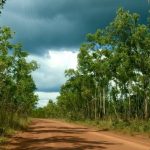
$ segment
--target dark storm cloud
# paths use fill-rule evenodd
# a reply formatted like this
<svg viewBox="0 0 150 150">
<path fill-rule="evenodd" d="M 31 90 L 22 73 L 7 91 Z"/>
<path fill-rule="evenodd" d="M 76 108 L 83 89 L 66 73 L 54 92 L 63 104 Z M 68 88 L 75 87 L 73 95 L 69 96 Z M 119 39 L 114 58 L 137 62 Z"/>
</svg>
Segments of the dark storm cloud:
<svg viewBox="0 0 150 150">
<path fill-rule="evenodd" d="M 37 88 L 36 92 L 59 92 L 60 90 L 60 86 L 62 85 L 57 85 L 57 86 L 50 88 L 41 87 L 43 88 Z"/>
<path fill-rule="evenodd" d="M 85 40 L 85 34 L 91 32 L 95 32 L 97 28 L 101 28 L 105 26 L 114 18 L 116 9 L 121 6 L 132 11 L 140 13 L 142 17 L 142 22 L 146 22 L 149 6 L 147 0 L 135 0 L 137 1 L 131 0 L 7 0 L 3 13 L 0 19 L 2 25 L 7 25 L 11 26 L 14 31 L 16 31 L 16 36 L 15 41 L 18 41 L 24 44 L 25 49 L 29 49 L 33 53 L 44 53 L 46 50 L 54 48 L 56 49 L 65 48 L 72 48 L 79 47 L 81 43 Z"/>
</svg>

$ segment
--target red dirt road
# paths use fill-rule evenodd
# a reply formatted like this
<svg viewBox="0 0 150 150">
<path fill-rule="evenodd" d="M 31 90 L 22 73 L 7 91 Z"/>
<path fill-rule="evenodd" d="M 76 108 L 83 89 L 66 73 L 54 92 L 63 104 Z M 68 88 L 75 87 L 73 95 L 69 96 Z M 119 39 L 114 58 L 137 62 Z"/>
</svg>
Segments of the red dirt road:
<svg viewBox="0 0 150 150">
<path fill-rule="evenodd" d="M 118 137 L 115 135 L 103 132 L 104 131 L 98 131 L 85 127 L 62 122 L 60 121 L 41 119 L 35 119 L 26 132 L 20 133 L 19 133 L 13 137 L 12 138 L 10 142 L 4 147 L 6 148 L 0 148 L 2 150 L 56 150 L 150 150 L 150 140 L 144 141 L 144 142 L 140 140 L 136 140 L 132 138 Z"/>
</svg>

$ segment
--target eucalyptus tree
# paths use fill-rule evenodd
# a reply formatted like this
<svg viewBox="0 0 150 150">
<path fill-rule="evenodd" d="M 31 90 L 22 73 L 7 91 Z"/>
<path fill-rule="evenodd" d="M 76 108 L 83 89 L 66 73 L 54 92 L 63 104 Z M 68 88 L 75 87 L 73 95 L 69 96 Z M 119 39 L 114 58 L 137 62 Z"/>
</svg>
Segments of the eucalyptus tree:
<svg viewBox="0 0 150 150">
<path fill-rule="evenodd" d="M 134 43 L 135 47 L 135 54 L 134 60 L 136 72 L 138 73 L 138 77 L 137 79 L 139 83 L 139 85 L 143 94 L 144 104 L 144 116 L 146 120 L 149 116 L 148 115 L 148 108 L 150 101 L 150 82 L 150 29 L 145 25 L 140 25 L 142 26 L 137 26 L 137 27 L 133 35 L 132 36 L 132 43 Z"/>
<path fill-rule="evenodd" d="M 25 118 L 28 116 L 32 109 L 35 105 L 38 99 L 38 97 L 34 94 L 35 88 L 36 90 L 35 84 L 32 78 L 31 74 L 36 68 L 37 70 L 37 66 L 36 62 L 27 62 L 27 58 L 28 54 L 22 50 L 22 48 L 20 44 L 14 44 L 10 42 L 13 37 L 14 34 L 9 27 L 4 27 L 0 29 L 0 129 L 3 127 L 15 127 L 19 122 L 22 117 Z M 0 10 L 2 9 L 4 4 L 7 0 L 1 0 L 0 3 Z"/>
<path fill-rule="evenodd" d="M 145 118 L 147 118 L 148 113 L 147 109 L 148 105 L 148 92 L 149 82 L 148 78 L 149 74 L 149 40 L 149 30 L 147 25 L 143 25 L 139 24 L 138 19 L 139 21 L 139 15 L 134 13 L 129 13 L 129 11 L 124 11 L 122 8 L 118 10 L 117 15 L 113 22 L 107 27 L 103 30 L 98 30 L 95 34 L 91 35 L 93 34 L 88 35 L 89 43 L 90 41 L 92 45 L 94 44 L 98 44 L 102 47 L 110 46 L 113 53 L 111 61 L 111 67 L 110 69 L 112 73 L 112 79 L 117 82 L 116 83 L 119 87 L 119 89 L 121 93 L 121 99 L 125 101 L 121 104 L 123 104 L 123 107 L 126 111 L 126 115 L 128 111 L 128 117 L 130 117 L 131 111 L 131 102 L 130 97 L 133 93 L 128 90 L 131 89 L 132 91 L 132 83 L 136 83 L 134 82 L 139 78 L 137 77 L 133 77 L 140 73 L 144 81 L 145 82 L 141 84 L 146 88 L 142 88 L 144 91 L 145 98 L 144 107 Z M 128 98 L 128 110 L 126 110 L 126 103 Z M 141 60 L 141 62 L 138 61 Z"/>
<path fill-rule="evenodd" d="M 12 46 L 8 41 L 11 37 L 11 30 L 10 32 L 9 28 L 1 28 L 0 31 L 0 105 L 1 109 L 0 110 L 2 111 L 1 114 L 2 120 L 4 120 L 3 117 L 4 117 L 4 113 L 3 109 L 5 109 L 8 103 L 8 99 L 11 97 L 8 97 L 12 89 L 11 89 L 13 86 L 13 81 L 11 77 L 12 77 L 11 72 L 12 61 L 12 57 L 10 56 L 8 56 L 8 48 L 12 47 Z"/>
<path fill-rule="evenodd" d="M 95 34 L 87 34 L 87 42 L 81 46 L 78 56 L 78 65 L 77 70 L 70 69 L 65 72 L 67 76 L 67 82 L 62 86 L 61 90 L 60 95 L 57 103 L 65 116 L 76 118 L 102 119 L 109 118 L 114 118 L 126 120 L 130 120 L 134 118 L 143 119 L 148 119 L 150 116 L 150 112 L 148 108 L 150 107 L 150 29 L 148 24 L 144 25 L 139 23 L 139 15 L 135 13 L 131 13 L 120 8 L 117 12 L 117 14 L 115 18 L 108 26 L 103 29 L 98 29 Z"/>
<path fill-rule="evenodd" d="M 29 62 L 28 63 L 27 58 L 28 54 L 22 50 L 22 48 L 20 44 L 12 44 L 10 41 L 13 35 L 13 32 L 7 27 L 5 27 L 0 29 L 0 123 L 6 126 L 12 126 L 17 115 L 18 119 L 23 117 L 25 118 L 28 116 L 35 105 L 38 99 L 34 92 L 36 88 L 35 84 L 32 78 L 31 74 L 36 68 L 37 70 L 37 65 L 35 61 Z"/>
<path fill-rule="evenodd" d="M 93 77 L 94 76 L 95 76 L 94 72 L 92 72 L 93 61 L 92 59 L 91 48 L 92 48 L 90 44 L 83 44 L 80 49 L 80 51 L 78 57 L 78 70 L 82 77 L 82 97 L 86 102 L 85 106 L 87 107 L 87 113 L 90 118 L 93 118 L 93 111 L 94 109 L 94 113 L 95 119 L 97 116 L 97 105 L 96 92 L 97 88 L 96 87 L 96 83 Z"/>
<path fill-rule="evenodd" d="M 23 51 L 22 50 L 22 46 L 20 45 L 15 45 L 14 48 L 14 53 L 13 55 L 14 59 L 13 64 L 14 66 L 13 71 L 14 75 L 13 77 L 16 83 L 16 89 L 15 96 L 16 108 L 18 105 L 18 110 L 16 111 L 20 111 L 25 114 L 25 112 L 28 113 L 32 110 L 32 106 L 33 107 L 35 103 L 36 97 L 34 94 L 34 92 L 36 89 L 36 87 L 31 75 L 32 71 L 36 70 L 37 69 L 37 65 L 35 61 L 29 62 L 27 62 L 26 57 L 28 56 L 27 52 Z M 33 103 L 32 101 L 33 99 Z"/>
</svg>

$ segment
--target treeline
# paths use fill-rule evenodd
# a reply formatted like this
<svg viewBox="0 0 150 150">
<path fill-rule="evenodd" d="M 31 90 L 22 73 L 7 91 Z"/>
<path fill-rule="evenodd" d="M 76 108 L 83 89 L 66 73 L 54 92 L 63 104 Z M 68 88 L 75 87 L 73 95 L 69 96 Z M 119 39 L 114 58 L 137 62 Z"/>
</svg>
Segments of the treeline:
<svg viewBox="0 0 150 150">
<path fill-rule="evenodd" d="M 14 44 L 10 43 L 10 39 L 12 38 L 12 34 L 13 34 L 10 29 L 10 28 L 5 27 L 0 29 L 0 128 L 7 127 L 15 127 L 19 122 L 21 118 L 22 118 L 26 119 L 31 112 L 36 103 L 38 99 L 34 92 L 36 88 L 35 84 L 32 78 L 31 74 L 36 68 L 37 70 L 37 66 L 36 62 L 32 61 L 33 62 L 27 62 L 27 58 L 28 54 L 24 51 L 22 51 L 22 46 L 19 44 Z"/>
<path fill-rule="evenodd" d="M 21 44 L 14 44 L 10 42 L 12 39 L 14 34 L 9 27 L 0 27 L 0 135 L 4 133 L 7 128 L 16 128 L 21 127 L 22 124 L 23 126 L 23 121 L 27 120 L 28 117 L 37 102 L 38 98 L 34 93 L 36 87 L 31 75 L 32 71 L 33 71 L 38 68 L 37 67 L 37 63 L 34 61 L 28 62 L 27 59 L 28 53 L 22 50 L 22 48 Z M 2 7 L 5 0 L 0 3 L 0 7 L 1 5 Z"/>
<path fill-rule="evenodd" d="M 80 47 L 80 51 L 78 57 L 78 67 L 76 71 L 71 69 L 66 71 L 67 81 L 61 90 L 61 94 L 58 98 L 58 104 L 61 106 L 63 114 L 68 115 L 73 118 L 88 118 L 92 119 L 111 118 L 115 118 L 119 119 L 130 120 L 130 118 L 147 119 L 150 117 L 150 48 L 150 28 L 148 24 L 139 24 L 139 15 L 135 13 L 131 13 L 122 9 L 119 9 L 116 18 L 104 29 L 99 30 L 94 34 L 88 34 L 87 36 L 88 42 Z"/>
<path fill-rule="evenodd" d="M 57 104 L 50 99 L 48 102 L 48 104 L 44 107 L 37 107 L 39 108 L 36 107 L 32 112 L 32 117 L 39 118 L 54 118 L 52 119 L 60 118 L 61 114 L 60 116 L 61 112 L 60 109 Z"/>
<path fill-rule="evenodd" d="M 62 86 L 58 100 L 55 106 L 56 111 L 56 116 L 63 118 L 68 118 L 76 120 L 82 119 L 99 120 L 107 119 L 122 120 L 128 121 L 137 119 L 140 120 L 148 120 L 150 117 L 150 47 L 150 29 L 149 22 L 146 24 L 139 24 L 139 15 L 135 13 L 131 13 L 128 11 L 126 11 L 121 8 L 117 12 L 117 14 L 115 18 L 106 28 L 97 30 L 96 33 L 87 35 L 87 42 L 81 46 L 78 56 L 78 66 L 76 70 L 70 69 L 65 72 L 67 79 L 66 83 Z M 47 110 L 48 107 L 42 108 Z"/>
</svg>

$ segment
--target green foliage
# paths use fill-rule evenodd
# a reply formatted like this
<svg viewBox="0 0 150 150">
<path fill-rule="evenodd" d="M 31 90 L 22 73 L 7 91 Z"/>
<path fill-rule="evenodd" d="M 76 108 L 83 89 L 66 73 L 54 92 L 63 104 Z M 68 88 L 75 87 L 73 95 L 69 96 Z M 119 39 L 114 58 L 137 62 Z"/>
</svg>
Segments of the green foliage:
<svg viewBox="0 0 150 150">
<path fill-rule="evenodd" d="M 89 120 L 100 126 L 106 126 L 109 128 L 124 130 L 126 129 L 137 132 L 149 132 L 149 121 L 147 121 L 150 117 L 150 42 L 150 29 L 148 24 L 139 24 L 139 15 L 135 13 L 131 13 L 121 8 L 117 12 L 116 17 L 106 28 L 97 30 L 96 33 L 87 35 L 87 42 L 81 46 L 78 56 L 78 66 L 76 70 L 70 69 L 65 71 L 65 74 L 68 79 L 61 89 L 60 94 L 55 105 L 60 118 L 67 118 L 73 120 Z M 47 111 L 48 106 L 42 109 L 47 117 Z M 131 120 L 146 120 L 144 121 L 133 121 Z"/>
<path fill-rule="evenodd" d="M 136 120 L 127 121 L 119 120 L 114 120 L 108 119 L 106 120 L 86 120 L 74 121 L 70 121 L 77 124 L 78 124 L 90 127 L 92 127 L 96 128 L 101 131 L 112 131 L 116 133 L 117 132 L 127 134 L 134 136 L 134 135 L 139 134 L 139 133 L 149 137 L 150 133 L 150 121 Z"/>
<path fill-rule="evenodd" d="M 117 12 L 116 18 L 104 29 L 98 29 L 95 34 L 87 34 L 87 42 L 81 46 L 80 51 L 78 57 L 78 66 L 77 70 L 67 70 L 66 74 L 68 78 L 67 82 L 62 86 L 60 94 L 57 104 L 65 116 L 74 119 L 100 119 L 115 118 L 118 120 L 125 120 L 125 122 L 131 119 L 148 119 L 150 116 L 150 112 L 148 109 L 150 106 L 150 48 L 150 30 L 149 25 L 139 24 L 139 15 L 135 13 L 131 13 L 120 8 Z"/>
<path fill-rule="evenodd" d="M 38 118 L 57 118 L 59 115 L 59 109 L 58 109 L 56 104 L 51 100 L 50 99 L 47 105 L 48 106 L 46 106 L 42 108 L 41 107 L 39 108 L 35 108 L 32 112 L 32 116 Z"/>
<path fill-rule="evenodd" d="M 0 137 L 0 144 L 3 144 L 7 142 L 7 138 L 3 137 Z"/>
<path fill-rule="evenodd" d="M 7 27 L 2 27 L 4 28 L 0 28 L 0 127 L 1 131 L 5 132 L 5 129 L 10 128 L 22 128 L 24 125 L 23 121 L 27 121 L 27 118 L 30 114 L 36 103 L 38 99 L 34 92 L 36 89 L 36 87 L 31 75 L 32 71 L 33 71 L 38 68 L 36 62 L 33 61 L 28 63 L 26 59 L 28 55 L 25 51 L 22 51 L 22 46 L 19 44 L 13 44 L 9 41 L 13 36 L 13 32 Z"/>
</svg>

